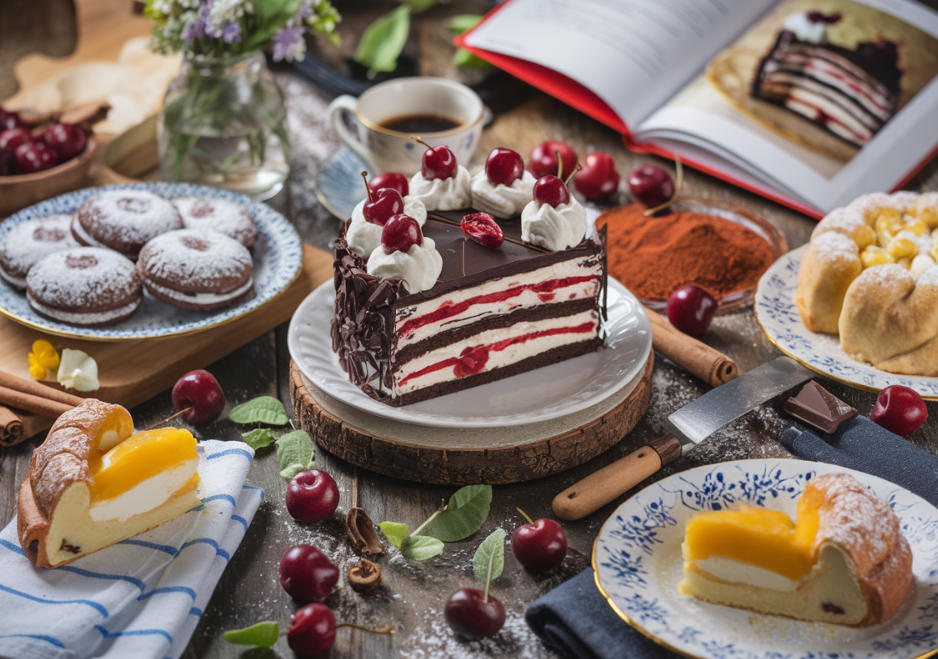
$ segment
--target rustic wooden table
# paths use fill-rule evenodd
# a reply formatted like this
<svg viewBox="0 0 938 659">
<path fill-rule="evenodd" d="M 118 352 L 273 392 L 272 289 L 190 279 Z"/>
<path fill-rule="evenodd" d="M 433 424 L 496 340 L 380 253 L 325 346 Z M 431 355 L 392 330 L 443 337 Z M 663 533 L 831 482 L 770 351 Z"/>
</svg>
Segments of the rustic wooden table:
<svg viewBox="0 0 938 659">
<path fill-rule="evenodd" d="M 649 408 L 639 425 L 615 447 L 591 461 L 565 473 L 535 481 L 495 487 L 490 516 L 480 532 L 464 541 L 447 545 L 444 554 L 421 564 L 389 563 L 386 555 L 380 558 L 385 583 L 378 592 L 363 597 L 350 589 L 343 578 L 328 602 L 339 620 L 375 627 L 394 626 L 395 636 L 377 636 L 341 628 L 329 657 L 439 659 L 508 657 L 530 659 L 554 656 L 533 635 L 522 618 L 527 604 L 588 566 L 593 542 L 605 518 L 636 489 L 582 521 L 563 524 L 569 538 L 569 554 L 561 567 L 539 577 L 526 572 L 508 553 L 504 575 L 493 584 L 492 592 L 504 603 L 508 617 L 504 629 L 493 639 L 468 642 L 456 639 L 443 618 L 443 604 L 453 591 L 473 584 L 471 557 L 482 538 L 499 526 L 509 531 L 524 521 L 515 509 L 519 506 L 534 517 L 549 516 L 552 497 L 578 480 L 660 435 L 667 415 L 709 390 L 708 386 L 657 354 Z M 317 466 L 334 476 L 342 493 L 338 511 L 332 520 L 314 524 L 296 523 L 283 505 L 287 482 L 279 477 L 276 456 L 270 448 L 259 453 L 249 472 L 249 482 L 266 490 L 266 498 L 224 574 L 184 655 L 187 659 L 233 657 L 293 657 L 283 637 L 272 650 L 243 650 L 222 640 L 222 631 L 274 619 L 286 625 L 297 606 L 278 584 L 277 566 L 282 553 L 293 544 L 310 543 L 320 548 L 344 569 L 354 555 L 345 539 L 343 515 L 352 505 L 365 508 L 374 521 L 390 520 L 416 526 L 456 489 L 406 482 L 357 468 L 320 451 Z M 303 240 L 328 249 L 340 223 L 319 204 L 313 188 L 317 168 L 341 145 L 328 128 L 325 98 L 294 72 L 282 71 L 276 74 L 287 100 L 294 153 L 293 169 L 287 188 L 270 203 L 293 221 Z M 478 154 L 483 158 L 493 146 L 506 146 L 525 154 L 545 138 L 565 141 L 581 154 L 592 148 L 611 152 L 621 173 L 655 159 L 627 152 L 618 134 L 553 99 L 535 93 L 529 101 L 501 116 L 486 130 Z M 278 397 L 289 408 L 287 329 L 285 324 L 208 367 L 219 380 L 231 405 L 265 394 Z M 721 430 L 653 479 L 692 467 L 723 460 L 789 456 L 775 439 L 786 424 L 770 402 Z M 759 213 L 785 233 L 792 249 L 806 242 L 816 222 L 790 210 L 695 171 L 686 171 L 685 189 L 688 194 L 740 203 Z M 703 340 L 734 358 L 744 372 L 780 354 L 765 338 L 751 310 L 717 318 Z M 0 452 L 0 524 L 6 524 L 15 512 L 16 490 L 26 475 L 34 441 Z M 132 410 L 137 426 L 144 427 L 172 413 L 169 391 Z M 938 405 L 929 402 L 930 419 L 908 439 L 915 444 L 938 454 Z M 869 416 L 876 395 L 821 380 L 834 393 Z M 204 438 L 239 439 L 241 429 L 223 419 L 196 431 Z M 938 161 L 934 161 L 907 186 L 914 190 L 938 190 Z M 442 19 L 431 15 L 419 38 L 436 41 Z M 445 74 L 447 59 L 437 58 L 426 64 Z"/>
</svg>

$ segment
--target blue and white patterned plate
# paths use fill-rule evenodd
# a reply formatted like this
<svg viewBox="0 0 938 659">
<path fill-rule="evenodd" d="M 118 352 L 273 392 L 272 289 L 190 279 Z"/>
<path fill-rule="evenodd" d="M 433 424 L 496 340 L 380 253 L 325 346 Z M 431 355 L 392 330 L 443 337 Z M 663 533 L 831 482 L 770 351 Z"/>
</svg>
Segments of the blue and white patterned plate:
<svg viewBox="0 0 938 659">
<path fill-rule="evenodd" d="M 651 485 L 621 505 L 605 523 L 595 543 L 592 560 L 597 586 L 623 620 L 657 642 L 687 656 L 711 659 L 911 659 L 930 655 L 938 645 L 938 510 L 923 499 L 894 484 L 870 475 L 822 463 L 780 459 L 776 460 L 744 460 L 704 466 L 678 473 Z M 897 614 L 884 624 L 859 629 L 824 623 L 810 623 L 707 603 L 676 591 L 683 574 L 681 549 L 686 521 L 697 511 L 721 510 L 738 502 L 786 512 L 794 519 L 799 498 L 809 478 L 829 472 L 849 472 L 892 506 L 913 552 L 914 590 Z"/>
<path fill-rule="evenodd" d="M 201 331 L 226 323 L 265 305 L 281 294 L 298 275 L 302 265 L 302 244 L 294 227 L 286 218 L 266 205 L 239 194 L 218 188 L 181 183 L 149 182 L 86 189 L 56 197 L 20 211 L 0 224 L 0 241 L 16 226 L 31 219 L 59 213 L 73 213 L 87 199 L 110 189 L 126 189 L 147 190 L 168 199 L 186 196 L 202 196 L 226 199 L 246 206 L 253 216 L 258 229 L 257 241 L 253 247 L 255 298 L 241 305 L 216 312 L 201 312 L 185 310 L 163 303 L 145 293 L 143 302 L 135 314 L 122 322 L 105 328 L 85 328 L 61 323 L 41 316 L 29 307 L 24 293 L 16 290 L 0 278 L 0 312 L 17 322 L 50 334 L 99 341 L 128 340 L 175 336 Z"/>
<path fill-rule="evenodd" d="M 770 341 L 783 352 L 809 368 L 844 384 L 876 393 L 888 386 L 898 384 L 913 388 L 926 400 L 938 400 L 938 378 L 892 374 L 851 358 L 842 350 L 837 336 L 812 332 L 805 327 L 793 298 L 797 285 L 798 270 L 806 245 L 780 257 L 761 277 L 754 300 L 754 309 L 756 317 Z"/>
</svg>

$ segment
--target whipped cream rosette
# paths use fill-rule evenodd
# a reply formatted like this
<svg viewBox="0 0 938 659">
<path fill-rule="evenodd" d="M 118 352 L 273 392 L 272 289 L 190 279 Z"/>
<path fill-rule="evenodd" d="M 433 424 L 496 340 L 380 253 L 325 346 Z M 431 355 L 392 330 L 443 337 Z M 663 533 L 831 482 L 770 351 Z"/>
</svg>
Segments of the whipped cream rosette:
<svg viewBox="0 0 938 659">
<path fill-rule="evenodd" d="M 522 241 L 542 247 L 551 251 L 558 251 L 578 245 L 586 235 L 586 213 L 584 207 L 572 196 L 569 202 L 555 207 L 545 203 L 539 205 L 537 201 L 531 201 L 524 208 L 521 215 L 522 229 Z"/>
<path fill-rule="evenodd" d="M 533 186 L 536 180 L 532 174 L 525 170 L 521 178 L 515 179 L 510 186 L 502 184 L 493 185 L 490 180 L 486 171 L 482 170 L 472 177 L 470 185 L 471 193 L 471 207 L 480 211 L 489 213 L 500 218 L 510 218 L 520 214 L 526 205 L 531 200 Z"/>
<path fill-rule="evenodd" d="M 466 208 L 470 205 L 471 197 L 471 179 L 467 169 L 461 165 L 457 165 L 455 175 L 448 178 L 438 178 L 426 179 L 421 172 L 417 172 L 410 181 L 410 197 L 422 201 L 428 211 L 438 211 L 457 210 Z"/>
<path fill-rule="evenodd" d="M 367 199 L 364 199 L 354 207 L 349 224 L 346 231 L 346 238 L 349 247 L 363 258 L 367 260 L 372 253 L 381 244 L 382 225 L 374 224 L 367 221 L 363 211 Z M 421 228 L 427 220 L 427 210 L 423 202 L 408 195 L 403 198 L 404 207 L 403 213 L 415 219 Z"/>
</svg>

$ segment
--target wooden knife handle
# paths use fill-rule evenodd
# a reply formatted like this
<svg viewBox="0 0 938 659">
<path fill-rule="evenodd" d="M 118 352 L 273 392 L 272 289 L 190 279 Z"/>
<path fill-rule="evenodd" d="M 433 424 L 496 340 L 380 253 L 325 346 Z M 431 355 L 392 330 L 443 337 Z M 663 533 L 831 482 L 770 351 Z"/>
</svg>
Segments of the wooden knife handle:
<svg viewBox="0 0 938 659">
<path fill-rule="evenodd" d="M 556 496 L 551 506 L 557 517 L 566 520 L 578 520 L 592 513 L 615 499 L 658 471 L 663 466 L 680 457 L 682 449 L 679 440 L 671 436 L 662 436 L 619 460 L 588 476 Z"/>
</svg>

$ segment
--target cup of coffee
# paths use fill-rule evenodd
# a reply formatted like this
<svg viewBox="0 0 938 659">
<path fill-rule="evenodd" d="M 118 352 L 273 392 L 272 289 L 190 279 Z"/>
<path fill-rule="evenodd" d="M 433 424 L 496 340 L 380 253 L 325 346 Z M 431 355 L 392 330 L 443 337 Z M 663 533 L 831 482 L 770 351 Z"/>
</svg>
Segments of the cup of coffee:
<svg viewBox="0 0 938 659">
<path fill-rule="evenodd" d="M 476 93 L 464 85 L 444 78 L 426 77 L 411 77 L 389 80 L 369 88 L 358 98 L 346 94 L 337 98 L 329 105 L 329 119 L 334 132 L 363 160 L 372 176 L 393 171 L 409 176 L 420 170 L 422 157 L 426 147 L 410 138 L 417 135 L 431 146 L 445 145 L 453 151 L 459 164 L 468 166 L 478 144 L 482 129 L 483 103 Z"/>
</svg>

